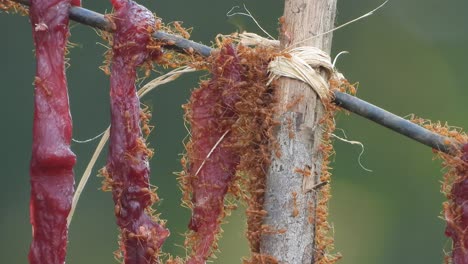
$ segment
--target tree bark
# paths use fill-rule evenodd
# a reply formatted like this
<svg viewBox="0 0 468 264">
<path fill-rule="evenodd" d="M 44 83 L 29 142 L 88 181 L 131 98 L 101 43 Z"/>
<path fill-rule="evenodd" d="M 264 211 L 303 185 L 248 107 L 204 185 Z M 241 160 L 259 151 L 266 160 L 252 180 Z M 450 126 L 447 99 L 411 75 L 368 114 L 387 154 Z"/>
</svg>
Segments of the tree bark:
<svg viewBox="0 0 468 264">
<path fill-rule="evenodd" d="M 276 133 L 276 138 L 279 145 L 280 157 L 273 155 L 266 182 L 265 209 L 268 213 L 263 223 L 272 230 L 286 230 L 286 232 L 266 233 L 261 236 L 261 253 L 275 257 L 279 262 L 291 264 L 304 263 L 310 264 L 314 262 L 315 210 L 318 198 L 312 187 L 320 181 L 322 158 L 318 150 L 321 142 L 322 132 L 320 121 L 324 113 L 324 109 L 319 99 L 314 91 L 304 83 L 286 78 L 281 78 L 279 90 L 279 111 L 278 118 L 280 122 Z M 282 49 L 293 46 L 315 46 L 329 53 L 331 49 L 332 33 L 310 38 L 333 28 L 334 23 L 337 0 L 286 0 L 280 40 Z M 310 170 L 311 176 L 305 176 Z"/>
</svg>

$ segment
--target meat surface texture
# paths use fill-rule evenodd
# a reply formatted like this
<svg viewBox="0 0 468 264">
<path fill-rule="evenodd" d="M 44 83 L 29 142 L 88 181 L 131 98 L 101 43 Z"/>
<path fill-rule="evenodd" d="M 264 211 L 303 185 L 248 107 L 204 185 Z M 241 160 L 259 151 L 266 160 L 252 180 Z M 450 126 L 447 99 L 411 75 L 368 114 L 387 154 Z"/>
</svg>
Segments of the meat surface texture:
<svg viewBox="0 0 468 264">
<path fill-rule="evenodd" d="M 112 0 L 115 11 L 112 17 L 116 27 L 112 50 L 113 54 L 110 79 L 111 117 L 110 144 L 106 169 L 111 181 L 117 223 L 121 230 L 120 248 L 123 254 L 125 264 L 158 263 L 158 253 L 169 232 L 153 215 L 151 206 L 158 198 L 149 185 L 149 167 L 148 158 L 152 153 L 146 146 L 140 127 L 140 104 L 135 85 L 137 74 L 137 68 L 149 59 L 155 56 L 146 48 L 151 38 L 150 33 L 155 23 L 154 15 L 148 10 L 132 1 L 122 0 Z"/>
<path fill-rule="evenodd" d="M 29 254 L 29 263 L 34 264 L 60 264 L 65 263 L 67 239 L 67 217 L 70 211 L 74 187 L 74 180 L 73 167 L 77 159 L 69 147 L 72 135 L 72 122 L 70 114 L 65 71 L 65 52 L 67 39 L 69 35 L 68 24 L 68 14 L 70 6 L 70 0 L 31 0 L 30 17 L 36 56 L 36 76 L 34 82 L 34 116 L 32 156 L 30 166 L 31 195 L 30 204 L 30 217 L 33 228 L 33 239 Z"/>
<path fill-rule="evenodd" d="M 191 128 L 191 141 L 188 148 L 188 154 L 190 166 L 188 174 L 192 196 L 192 215 L 189 227 L 193 232 L 189 238 L 193 251 L 187 263 L 192 264 L 203 264 L 212 253 L 220 227 L 221 221 L 224 216 L 224 199 L 236 171 L 236 167 L 239 162 L 239 155 L 232 146 L 234 142 L 230 132 L 237 118 L 237 114 L 234 109 L 235 103 L 239 101 L 239 85 L 242 79 L 242 69 L 234 47 L 230 44 L 225 44 L 221 49 L 220 53 L 215 57 L 212 67 L 212 78 L 207 82 L 202 82 L 201 86 L 193 92 L 189 104 L 185 106 L 188 111 L 187 115 Z"/>
</svg>

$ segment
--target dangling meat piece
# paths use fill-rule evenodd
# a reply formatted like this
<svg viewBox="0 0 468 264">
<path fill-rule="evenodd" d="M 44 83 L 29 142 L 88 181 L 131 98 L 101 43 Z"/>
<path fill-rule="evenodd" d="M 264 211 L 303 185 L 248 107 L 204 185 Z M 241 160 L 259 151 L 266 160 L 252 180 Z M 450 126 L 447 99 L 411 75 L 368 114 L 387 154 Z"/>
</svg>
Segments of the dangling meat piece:
<svg viewBox="0 0 468 264">
<path fill-rule="evenodd" d="M 111 112 L 110 146 L 106 169 L 112 189 L 117 223 L 121 230 L 121 238 L 120 245 L 123 255 L 125 264 L 158 263 L 158 254 L 163 243 L 170 233 L 152 214 L 151 206 L 157 199 L 156 194 L 151 190 L 149 180 L 149 167 L 148 158 L 152 153 L 146 146 L 140 127 L 140 105 L 135 86 L 137 67 L 149 59 L 158 56 L 147 49 L 155 21 L 153 14 L 148 10 L 132 1 L 124 0 L 111 0 L 115 12 L 112 17 L 116 27 L 113 42 L 110 84 Z"/>
<path fill-rule="evenodd" d="M 69 35 L 68 22 L 68 15 L 70 7 L 70 0 L 31 0 L 30 17 L 36 56 L 36 76 L 34 82 L 34 115 L 32 157 L 30 165 L 31 185 L 30 216 L 33 229 L 33 239 L 29 254 L 29 263 L 34 264 L 64 264 L 66 256 L 67 234 L 67 217 L 70 211 L 74 187 L 74 180 L 73 167 L 76 161 L 76 157 L 70 149 L 70 143 L 72 135 L 72 122 L 70 114 L 65 71 L 65 52 L 67 40 Z"/>
<path fill-rule="evenodd" d="M 191 191 L 193 211 L 189 227 L 193 232 L 189 235 L 188 242 L 192 247 L 192 253 L 187 263 L 192 264 L 203 264 L 209 258 L 216 243 L 216 237 L 220 230 L 220 224 L 224 214 L 224 199 L 235 173 L 239 160 L 239 156 L 232 145 L 235 143 L 230 131 L 237 118 L 234 108 L 236 103 L 239 99 L 239 91 L 242 79 L 242 69 L 236 51 L 232 45 L 228 43 L 222 47 L 212 63 L 212 79 L 207 82 L 202 82 L 200 87 L 193 92 L 189 103 L 185 105 L 186 115 L 191 127 L 191 140 L 187 147 L 190 168 L 187 174 L 186 191 Z"/>
</svg>

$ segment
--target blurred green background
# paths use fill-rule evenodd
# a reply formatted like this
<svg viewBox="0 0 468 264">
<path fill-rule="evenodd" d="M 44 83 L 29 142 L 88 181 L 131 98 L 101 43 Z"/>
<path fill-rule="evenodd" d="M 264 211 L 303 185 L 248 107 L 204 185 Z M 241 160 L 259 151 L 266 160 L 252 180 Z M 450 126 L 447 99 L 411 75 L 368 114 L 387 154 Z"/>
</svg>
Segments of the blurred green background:
<svg viewBox="0 0 468 264">
<path fill-rule="evenodd" d="M 450 247 L 450 241 L 444 237 L 444 223 L 439 217 L 443 198 L 439 191 L 441 176 L 440 162 L 432 160 L 432 151 L 428 148 L 354 115 L 337 117 L 337 127 L 345 130 L 349 139 L 363 142 L 366 150 L 362 158 L 363 164 L 374 172 L 367 172 L 358 165 L 359 147 L 335 141 L 336 154 L 333 164 L 333 196 L 330 207 L 337 249 L 344 257 L 341 264 L 442 263 L 444 249 Z M 338 67 L 351 82 L 360 82 L 358 96 L 402 116 L 413 113 L 433 120 L 444 120 L 455 126 L 468 127 L 465 107 L 468 94 L 466 87 L 468 32 L 468 2 L 461 0 L 440 1 L 432 0 L 392 0 L 375 15 L 334 32 L 332 57 L 344 49 L 352 53 L 339 58 Z M 0 110 L 3 122 L 0 131 L 0 165 L 2 169 L 0 193 L 0 263 L 26 263 L 31 233 L 29 221 L 29 165 L 31 142 L 34 63 L 31 29 L 27 18 L 1 13 L 0 18 L 0 77 L 1 97 Z M 180 256 L 186 254 L 181 246 L 189 217 L 189 211 L 180 207 L 180 194 L 173 171 L 180 171 L 179 154 L 183 152 L 182 142 L 187 133 L 183 125 L 181 104 L 185 103 L 203 72 L 186 76 L 153 92 L 142 101 L 153 110 L 156 128 L 149 140 L 157 153 L 151 161 L 153 184 L 159 186 L 158 194 L 163 199 L 158 208 L 162 218 L 167 219 L 172 234 L 164 250 Z M 71 67 L 67 70 L 74 127 L 74 138 L 81 140 L 91 138 L 103 131 L 109 124 L 108 79 L 99 69 L 105 48 L 95 43 L 102 42 L 92 29 L 73 23 L 71 41 L 79 45 L 71 50 Z M 260 33 L 254 23 L 245 17 L 227 18 L 225 14 L 233 6 L 245 4 L 265 29 L 273 35 L 277 32 L 277 18 L 282 15 L 283 2 L 267 0 L 247 1 L 186 1 L 178 0 L 164 1 L 140 0 L 167 22 L 175 20 L 184 21 L 184 26 L 194 28 L 191 38 L 209 45 L 218 33 L 227 34 L 237 30 L 246 30 Z M 117 230 L 114 219 L 111 195 L 100 191 L 100 179 L 92 177 L 84 192 L 71 227 L 68 259 L 67 263 L 115 263 L 112 253 L 117 247 Z M 246 242 L 243 235 L 245 217 L 240 210 L 229 217 L 220 246 L 221 251 L 214 263 L 240 263 L 240 258 L 248 254 Z M 373 0 L 342 1 L 338 2 L 337 26 L 370 11 L 382 2 Z M 78 181 L 98 142 L 72 145 L 79 160 L 75 170 Z M 110 2 L 83 0 L 85 7 L 101 12 L 110 11 Z M 103 166 L 106 158 L 102 155 L 95 170 Z"/>
</svg>

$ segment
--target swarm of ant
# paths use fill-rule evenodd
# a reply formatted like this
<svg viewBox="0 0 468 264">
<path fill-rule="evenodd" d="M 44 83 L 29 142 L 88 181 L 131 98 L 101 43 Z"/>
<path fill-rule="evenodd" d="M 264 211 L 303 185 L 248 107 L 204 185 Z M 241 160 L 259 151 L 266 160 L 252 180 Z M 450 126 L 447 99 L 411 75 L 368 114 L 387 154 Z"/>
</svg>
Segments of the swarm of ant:
<svg viewBox="0 0 468 264">
<path fill-rule="evenodd" d="M 240 85 L 240 100 L 234 104 L 234 108 L 237 118 L 230 128 L 230 134 L 235 139 L 234 144 L 230 143 L 233 150 L 238 152 L 240 158 L 235 178 L 229 187 L 228 194 L 236 200 L 241 200 L 247 204 L 247 231 L 246 235 L 250 244 L 251 254 L 250 259 L 244 259 L 244 263 L 279 263 L 274 257 L 265 255 L 260 252 L 260 240 L 262 235 L 269 234 L 281 234 L 288 230 L 274 230 L 270 227 L 263 224 L 263 220 L 268 212 L 264 210 L 265 181 L 271 161 L 271 155 L 281 156 L 275 137 L 274 129 L 279 125 L 277 118 L 278 110 L 276 88 L 276 82 L 269 83 L 268 65 L 276 56 L 288 56 L 288 54 L 280 51 L 277 47 L 260 45 L 248 47 L 238 43 L 236 50 L 242 66 L 243 79 Z M 327 221 L 328 213 L 328 203 L 330 195 L 330 186 L 326 184 L 320 188 L 319 194 L 320 198 L 316 207 L 313 204 L 309 205 L 308 220 L 316 225 L 316 252 L 321 253 L 316 255 L 315 263 L 334 264 L 342 255 L 329 253 L 333 250 L 333 239 L 330 233 L 331 226 Z M 332 102 L 332 91 L 336 89 L 355 95 L 356 88 L 345 79 L 329 79 L 330 91 L 330 97 L 322 101 L 327 112 L 320 122 L 324 135 L 320 149 L 320 154 L 324 158 L 320 181 L 326 183 L 330 181 L 329 163 L 330 157 L 333 153 L 333 148 L 331 144 L 331 134 L 335 128 L 334 115 L 338 109 Z M 185 169 L 180 175 L 181 184 L 184 195 L 184 203 L 187 207 L 192 208 L 191 199 L 192 188 L 189 183 L 189 172 L 187 162 L 190 158 L 192 149 L 190 142 L 187 146 L 187 155 L 181 161 Z M 218 48 L 233 41 L 229 36 L 218 41 Z M 228 213 L 226 209 L 217 223 L 221 223 L 223 217 Z M 300 171 L 306 176 L 311 176 L 310 171 Z M 293 212 L 293 216 L 299 213 L 296 208 Z M 298 98 L 294 104 L 299 103 L 302 98 Z M 213 59 L 209 59 L 208 64 L 213 63 Z M 185 107 L 189 112 L 191 108 Z M 289 137 L 295 137 L 292 133 Z"/>
<path fill-rule="evenodd" d="M 319 122 L 323 131 L 321 142 L 319 149 L 319 154 L 323 157 L 322 161 L 320 177 L 320 182 L 325 184 L 318 189 L 318 200 L 314 213 L 313 204 L 309 205 L 308 220 L 310 223 L 315 222 L 315 248 L 314 263 L 321 264 L 331 264 L 335 263 L 343 257 L 340 253 L 331 253 L 334 249 L 334 240 L 330 224 L 328 221 L 328 204 L 331 197 L 331 184 L 330 186 L 331 176 L 330 168 L 331 157 L 334 153 L 331 138 L 336 126 L 334 117 L 341 109 L 332 103 L 333 97 L 333 91 L 337 90 L 355 95 L 356 91 L 355 85 L 349 83 L 346 79 L 341 77 L 329 79 L 329 97 L 321 99 L 325 109 L 323 117 Z"/>
<path fill-rule="evenodd" d="M 237 170 L 237 175 L 239 179 L 239 188 L 234 189 L 236 195 L 241 197 L 247 204 L 246 214 L 247 218 L 247 229 L 246 233 L 252 254 L 251 258 L 243 263 L 275 263 L 271 261 L 265 261 L 266 256 L 260 255 L 260 236 L 266 232 L 270 232 L 269 228 L 263 225 L 263 219 L 267 213 L 263 208 L 267 172 L 271 162 L 271 156 L 277 147 L 274 135 L 274 127 L 280 123 L 276 120 L 277 104 L 276 84 L 267 85 L 269 77 L 267 69 L 269 63 L 278 53 L 278 49 L 259 46 L 252 48 L 238 45 L 238 53 L 241 59 L 246 85 L 239 96 L 243 99 L 235 104 L 235 110 L 238 114 L 238 119 L 233 127 L 232 133 L 237 139 L 236 149 L 242 154 Z"/>
<path fill-rule="evenodd" d="M 273 140 L 272 129 L 276 122 L 274 121 L 275 97 L 273 86 L 266 85 L 268 79 L 267 66 L 275 51 L 270 48 L 251 49 L 241 45 L 236 45 L 235 50 L 236 61 L 240 64 L 241 81 L 236 84 L 236 100 L 230 107 L 229 111 L 234 112 L 234 119 L 230 118 L 222 121 L 224 128 L 228 129 L 231 140 L 227 139 L 219 144 L 222 148 L 226 148 L 239 158 L 235 171 L 235 175 L 229 184 L 228 193 L 223 210 L 216 222 L 218 226 L 231 209 L 237 207 L 233 201 L 241 199 L 247 202 L 248 206 L 247 212 L 248 224 L 247 236 L 251 245 L 252 252 L 259 255 L 259 239 L 262 232 L 262 219 L 266 213 L 263 209 L 264 182 L 270 159 L 271 144 Z M 192 196 L 194 186 L 190 184 L 193 180 L 194 172 L 190 173 L 187 161 L 193 161 L 193 147 L 195 143 L 193 138 L 187 145 L 187 155 L 181 160 L 184 170 L 180 175 L 181 186 L 184 195 L 183 204 L 193 209 Z M 216 54 L 206 60 L 218 74 L 223 72 L 224 67 L 228 68 L 224 61 L 217 62 L 218 55 Z M 191 101 L 185 108 L 187 121 L 191 122 L 192 105 L 197 103 Z M 186 243 L 187 246 L 193 245 L 197 239 L 195 233 L 189 233 Z M 227 45 L 231 45 L 232 39 L 218 39 L 218 47 L 222 48 Z M 213 232 L 217 233 L 212 249 L 217 249 L 216 242 L 221 232 L 220 228 Z M 207 85 L 202 83 L 201 89 Z M 217 104 L 223 104 L 214 102 L 215 109 Z"/>
<path fill-rule="evenodd" d="M 199 69 L 205 69 L 206 65 L 203 58 L 197 54 L 192 50 L 186 50 L 184 54 L 165 47 L 170 47 L 176 44 L 174 41 L 163 41 L 152 38 L 147 46 L 148 50 L 153 54 L 151 60 L 146 61 L 140 68 L 143 72 L 143 78 L 149 77 L 152 71 L 158 71 L 154 66 L 159 66 L 164 69 L 171 68 L 176 68 L 187 65 Z M 189 38 L 190 36 L 191 29 L 186 29 L 182 27 L 182 23 L 177 21 L 166 24 L 163 23 L 161 18 L 158 18 L 155 13 L 156 21 L 153 26 L 147 28 L 148 34 L 152 35 L 154 33 L 158 31 L 162 31 L 185 38 Z M 103 64 L 99 67 L 106 75 L 110 76 L 111 70 L 111 61 L 113 54 L 111 47 L 113 46 L 113 33 L 106 31 L 96 29 L 96 34 L 105 42 L 99 44 L 106 48 L 106 50 L 103 55 L 104 59 Z M 104 15 L 105 19 L 110 22 L 113 28 L 115 28 L 114 19 L 112 13 Z"/>
</svg>

